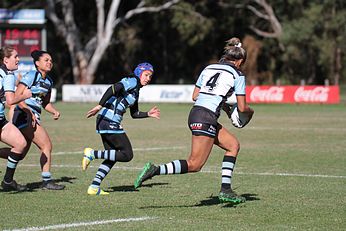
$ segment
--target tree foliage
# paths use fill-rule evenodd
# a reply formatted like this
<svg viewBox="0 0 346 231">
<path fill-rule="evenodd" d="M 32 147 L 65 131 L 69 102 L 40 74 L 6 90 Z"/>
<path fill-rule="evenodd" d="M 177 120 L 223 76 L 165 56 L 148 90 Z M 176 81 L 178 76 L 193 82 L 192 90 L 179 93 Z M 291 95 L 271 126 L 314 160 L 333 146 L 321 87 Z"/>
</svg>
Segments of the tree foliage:
<svg viewBox="0 0 346 231">
<path fill-rule="evenodd" d="M 110 83 L 118 80 L 125 74 L 130 72 L 138 62 L 149 61 L 155 65 L 155 77 L 153 81 L 157 83 L 194 83 L 200 70 L 208 63 L 217 61 L 222 53 L 225 41 L 234 36 L 240 37 L 249 53 L 248 63 L 244 67 L 250 83 L 273 84 L 279 80 L 284 84 L 299 84 L 302 79 L 308 84 L 323 84 L 326 78 L 333 85 L 345 80 L 346 70 L 345 66 L 346 12 L 346 2 L 339 0 L 322 1 L 296 0 L 275 1 L 271 0 L 199 0 L 182 0 L 171 6 L 169 10 L 145 11 L 138 12 L 128 17 L 132 9 L 149 9 L 147 7 L 158 7 L 170 1 L 162 0 L 128 0 L 118 1 L 116 12 L 110 15 L 113 0 L 82 1 L 78 0 L 68 1 L 29 1 L 5 0 L 0 3 L 0 7 L 13 9 L 26 8 L 45 8 L 54 7 L 56 16 L 60 19 L 59 23 L 64 24 L 74 22 L 75 34 L 61 37 L 62 31 L 51 16 L 47 21 L 48 51 L 52 53 L 55 66 L 55 81 L 60 84 L 80 82 L 74 70 L 84 58 L 87 68 L 93 67 L 91 83 Z M 107 36 L 106 19 L 111 16 L 115 16 L 114 20 L 118 20 L 109 39 L 106 47 L 102 46 Z M 98 62 L 92 62 L 96 47 L 103 47 Z M 67 11 L 72 11 L 72 17 L 66 18 Z M 104 15 L 104 21 L 100 21 L 100 13 Z M 72 52 L 78 50 L 84 53 Z"/>
</svg>

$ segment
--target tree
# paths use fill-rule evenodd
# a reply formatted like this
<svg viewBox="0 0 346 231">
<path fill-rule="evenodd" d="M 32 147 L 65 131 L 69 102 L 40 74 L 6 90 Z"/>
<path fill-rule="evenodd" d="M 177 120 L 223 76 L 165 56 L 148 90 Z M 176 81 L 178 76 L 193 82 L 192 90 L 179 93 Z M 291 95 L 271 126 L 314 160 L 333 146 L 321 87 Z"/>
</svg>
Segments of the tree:
<svg viewBox="0 0 346 231">
<path fill-rule="evenodd" d="M 149 12 L 158 12 L 167 9 L 176 4 L 181 0 L 172 0 L 157 6 L 146 6 L 146 2 L 143 0 L 139 2 L 135 8 L 127 11 L 124 15 L 120 15 L 119 12 L 120 0 L 112 0 L 109 9 L 105 9 L 105 0 L 95 0 L 97 9 L 96 30 L 96 34 L 91 36 L 87 42 L 83 44 L 81 37 L 81 33 L 74 19 L 74 6 L 72 1 L 64 0 L 61 1 L 47 0 L 47 16 L 54 24 L 59 36 L 61 36 L 66 42 L 69 51 L 73 69 L 74 82 L 81 84 L 89 84 L 93 83 L 95 77 L 94 76 L 101 59 L 110 43 L 115 29 L 117 26 L 137 15 Z M 58 13 L 57 13 L 60 9 L 61 11 L 60 18 Z"/>
</svg>

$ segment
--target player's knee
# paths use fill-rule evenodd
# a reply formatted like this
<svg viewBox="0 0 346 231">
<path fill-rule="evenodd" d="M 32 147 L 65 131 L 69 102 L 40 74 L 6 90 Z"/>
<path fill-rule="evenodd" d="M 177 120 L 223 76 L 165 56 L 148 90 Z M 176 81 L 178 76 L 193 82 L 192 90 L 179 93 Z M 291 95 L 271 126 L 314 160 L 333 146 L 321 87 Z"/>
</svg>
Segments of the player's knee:
<svg viewBox="0 0 346 231">
<path fill-rule="evenodd" d="M 239 153 L 240 149 L 240 144 L 237 140 L 236 142 L 231 143 L 226 147 L 224 147 L 226 151 L 232 153 L 236 155 Z"/>
<path fill-rule="evenodd" d="M 22 139 L 18 138 L 14 147 L 13 146 L 13 151 L 17 153 L 23 153 L 27 144 L 26 140 L 23 137 Z"/>
<path fill-rule="evenodd" d="M 118 156 L 117 157 L 117 161 L 124 162 L 128 162 L 132 160 L 133 158 L 133 152 L 130 150 L 125 151 L 119 152 Z"/>
<path fill-rule="evenodd" d="M 125 162 L 128 162 L 132 160 L 133 158 L 133 152 L 128 152 L 130 153 L 127 153 Z"/>
<path fill-rule="evenodd" d="M 240 143 L 237 141 L 234 145 L 234 147 L 233 148 L 235 153 L 238 153 L 240 150 Z"/>
</svg>

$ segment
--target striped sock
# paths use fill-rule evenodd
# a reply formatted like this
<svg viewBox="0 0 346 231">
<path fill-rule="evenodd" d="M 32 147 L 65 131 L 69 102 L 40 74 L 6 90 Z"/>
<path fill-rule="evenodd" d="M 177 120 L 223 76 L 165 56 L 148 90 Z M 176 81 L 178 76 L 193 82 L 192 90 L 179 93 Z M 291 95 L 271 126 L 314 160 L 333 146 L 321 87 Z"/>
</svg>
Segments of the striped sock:
<svg viewBox="0 0 346 231">
<path fill-rule="evenodd" d="M 41 174 L 43 181 L 45 181 L 46 182 L 51 180 L 52 178 L 51 177 L 51 173 L 49 172 L 42 172 Z"/>
<path fill-rule="evenodd" d="M 14 174 L 18 163 L 21 159 L 21 156 L 17 153 L 15 153 L 11 151 L 9 155 L 8 154 L 8 159 L 6 171 L 4 178 L 4 181 L 7 183 L 11 183 L 13 179 Z"/>
<path fill-rule="evenodd" d="M 222 164 L 222 181 L 221 190 L 230 190 L 231 188 L 231 181 L 232 175 L 236 160 L 236 157 L 230 156 L 224 156 L 224 158 Z"/>
<path fill-rule="evenodd" d="M 107 160 L 105 160 L 99 167 L 97 172 L 92 182 L 91 186 L 94 187 L 99 187 L 103 180 L 107 175 L 110 171 L 113 166 L 114 166 L 115 162 Z"/>
<path fill-rule="evenodd" d="M 159 166 L 159 173 L 158 171 L 156 175 L 160 175 L 175 174 L 184 174 L 188 172 L 188 165 L 186 160 L 176 160 L 169 163 L 165 164 Z"/>
<path fill-rule="evenodd" d="M 103 159 L 107 160 L 116 161 L 116 150 L 94 150 L 93 152 L 95 159 Z"/>
</svg>

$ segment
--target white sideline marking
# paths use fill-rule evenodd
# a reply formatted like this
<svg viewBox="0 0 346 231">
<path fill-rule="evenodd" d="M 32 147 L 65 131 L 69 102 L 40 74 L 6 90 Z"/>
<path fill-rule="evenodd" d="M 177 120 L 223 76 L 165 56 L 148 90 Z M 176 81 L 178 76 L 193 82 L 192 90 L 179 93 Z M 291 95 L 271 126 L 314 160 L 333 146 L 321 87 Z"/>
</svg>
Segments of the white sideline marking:
<svg viewBox="0 0 346 231">
<path fill-rule="evenodd" d="M 307 177 L 328 178 L 346 178 L 346 176 L 338 175 L 331 175 L 313 174 L 293 173 L 267 173 L 269 172 L 261 173 L 256 173 L 246 172 L 236 171 L 235 174 L 243 175 L 247 175 L 268 176 L 281 176 L 302 177 Z M 124 167 L 118 166 L 114 166 L 113 169 L 117 169 L 133 171 L 141 170 L 143 168 L 141 167 L 130 167 L 122 166 Z M 52 167 L 65 168 L 80 168 L 81 170 L 81 165 L 52 165 Z M 199 172 L 206 173 L 217 173 L 217 174 L 221 173 L 221 169 L 220 171 L 204 169 Z M 20 166 L 27 167 L 40 167 L 40 165 L 34 164 L 20 164 Z M 91 165 L 87 168 L 98 168 L 98 165 L 96 166 Z"/>
<path fill-rule="evenodd" d="M 154 217 L 140 217 L 136 218 L 126 218 L 120 219 L 104 220 L 88 222 L 73 223 L 67 224 L 52 225 L 48 226 L 36 227 L 31 227 L 19 229 L 14 229 L 10 231 L 35 231 L 44 230 L 61 229 L 77 227 L 84 226 L 108 224 L 113 223 L 126 222 L 141 221 L 155 219 Z"/>
<path fill-rule="evenodd" d="M 184 146 L 175 146 L 171 147 L 162 147 L 146 148 L 133 148 L 133 151 L 154 151 L 167 150 L 182 149 L 187 148 Z M 79 150 L 81 151 L 65 152 L 53 152 L 52 155 L 58 155 L 75 154 L 83 154 L 83 149 Z M 33 154 L 36 155 L 40 155 L 38 154 Z"/>
</svg>

